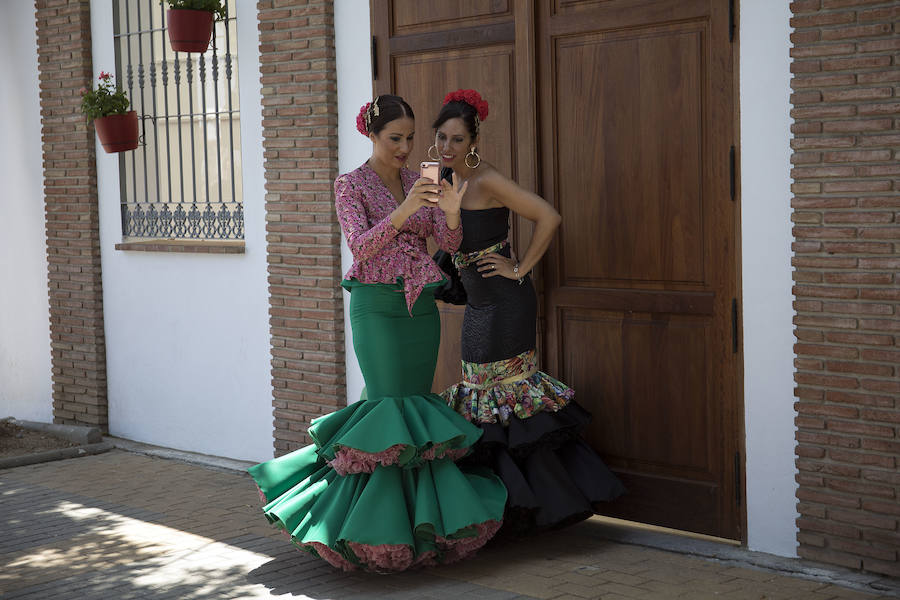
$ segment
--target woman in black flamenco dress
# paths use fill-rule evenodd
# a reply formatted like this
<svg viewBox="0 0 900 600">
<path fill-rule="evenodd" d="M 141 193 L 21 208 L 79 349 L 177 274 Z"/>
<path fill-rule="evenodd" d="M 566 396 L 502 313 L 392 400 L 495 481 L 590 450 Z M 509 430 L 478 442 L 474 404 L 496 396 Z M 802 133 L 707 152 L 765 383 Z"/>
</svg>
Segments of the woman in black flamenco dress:
<svg viewBox="0 0 900 600">
<path fill-rule="evenodd" d="M 529 272 L 541 258 L 560 223 L 560 215 L 546 201 L 522 188 L 480 158 L 477 152 L 479 126 L 487 115 L 487 104 L 473 89 L 449 93 L 435 123 L 435 147 L 429 149 L 432 158 L 436 148 L 443 167 L 451 169 L 469 185 L 461 209 L 463 240 L 454 259 L 467 295 L 462 334 L 462 380 L 441 394 L 452 408 L 485 431 L 467 461 L 489 466 L 500 476 L 509 491 L 503 530 L 520 533 L 565 526 L 592 516 L 598 503 L 615 499 L 625 491 L 621 483 L 580 435 L 592 416 L 574 401 L 574 390 L 538 369 L 535 349 L 537 299 Z M 510 210 L 536 223 L 531 245 L 518 261 L 507 243 Z"/>
</svg>

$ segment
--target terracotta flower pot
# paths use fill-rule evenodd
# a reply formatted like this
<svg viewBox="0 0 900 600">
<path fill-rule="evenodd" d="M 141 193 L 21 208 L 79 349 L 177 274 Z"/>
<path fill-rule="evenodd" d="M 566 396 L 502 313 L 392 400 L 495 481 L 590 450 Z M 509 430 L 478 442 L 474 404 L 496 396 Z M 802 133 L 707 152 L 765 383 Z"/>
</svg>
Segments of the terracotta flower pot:
<svg viewBox="0 0 900 600">
<path fill-rule="evenodd" d="M 176 51 L 183 52 L 205 53 L 209 45 L 213 28 L 214 14 L 208 11 L 185 9 L 168 9 L 167 14 L 167 28 L 171 47 Z"/>
<path fill-rule="evenodd" d="M 116 114 L 94 119 L 95 129 L 105 151 L 111 153 L 133 150 L 139 145 L 139 131 L 137 114 L 134 110 L 124 114 Z"/>
</svg>

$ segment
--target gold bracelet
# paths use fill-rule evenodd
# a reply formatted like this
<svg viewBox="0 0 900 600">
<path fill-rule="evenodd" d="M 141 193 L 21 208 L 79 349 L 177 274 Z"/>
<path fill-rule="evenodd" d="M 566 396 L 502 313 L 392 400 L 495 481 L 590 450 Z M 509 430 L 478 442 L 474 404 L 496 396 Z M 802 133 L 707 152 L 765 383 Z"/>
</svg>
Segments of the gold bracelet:
<svg viewBox="0 0 900 600">
<path fill-rule="evenodd" d="M 524 282 L 524 275 L 523 277 L 519 277 L 519 263 L 516 263 L 514 267 L 513 268 L 513 272 L 516 278 L 519 285 L 522 285 Z"/>
</svg>

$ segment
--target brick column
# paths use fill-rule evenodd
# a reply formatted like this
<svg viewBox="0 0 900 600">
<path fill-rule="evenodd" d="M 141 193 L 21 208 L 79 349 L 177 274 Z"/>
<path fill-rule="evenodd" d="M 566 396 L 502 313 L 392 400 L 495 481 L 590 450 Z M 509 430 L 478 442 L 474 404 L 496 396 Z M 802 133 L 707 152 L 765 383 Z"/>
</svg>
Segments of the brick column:
<svg viewBox="0 0 900 600">
<path fill-rule="evenodd" d="M 43 162 L 51 333 L 54 421 L 58 423 L 95 425 L 107 429 L 107 391 L 104 332 L 94 131 L 80 111 L 80 89 L 92 85 L 90 0 L 36 0 L 36 13 L 43 151 Z"/>
<path fill-rule="evenodd" d="M 897 457 L 900 453 L 900 311 L 900 224 L 900 164 L 897 157 L 900 146 L 900 69 L 898 65 L 900 8 L 896 2 L 871 0 L 800 0 L 792 3 L 793 47 L 793 193 L 796 363 L 798 500 L 799 553 L 802 557 L 900 577 L 900 479 Z"/>
<path fill-rule="evenodd" d="M 341 276 L 340 230 L 333 204 L 333 181 L 337 175 L 337 99 L 333 7 L 331 1 L 315 0 L 289 2 L 266 0 L 258 2 L 263 102 L 263 129 L 265 158 L 272 365 L 275 452 L 278 456 L 310 442 L 305 432 L 311 419 L 345 405 L 345 379 L 342 293 L 339 287 Z"/>
</svg>

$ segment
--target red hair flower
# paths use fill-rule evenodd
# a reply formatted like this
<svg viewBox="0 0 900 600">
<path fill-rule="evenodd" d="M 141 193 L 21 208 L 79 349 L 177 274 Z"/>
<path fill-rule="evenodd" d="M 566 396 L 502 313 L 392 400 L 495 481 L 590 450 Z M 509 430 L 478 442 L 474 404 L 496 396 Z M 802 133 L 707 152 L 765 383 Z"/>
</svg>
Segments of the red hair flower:
<svg viewBox="0 0 900 600">
<path fill-rule="evenodd" d="M 489 107 L 487 103 L 475 89 L 460 89 L 449 93 L 445 96 L 443 105 L 453 101 L 463 102 L 468 104 L 476 110 L 479 120 L 483 121 L 487 118 L 489 111 Z"/>
<path fill-rule="evenodd" d="M 363 135 L 367 137 L 370 135 L 367 129 L 366 117 L 368 113 L 369 108 L 372 106 L 370 102 L 363 105 L 360 110 L 358 115 L 356 121 L 357 130 Z"/>
</svg>

